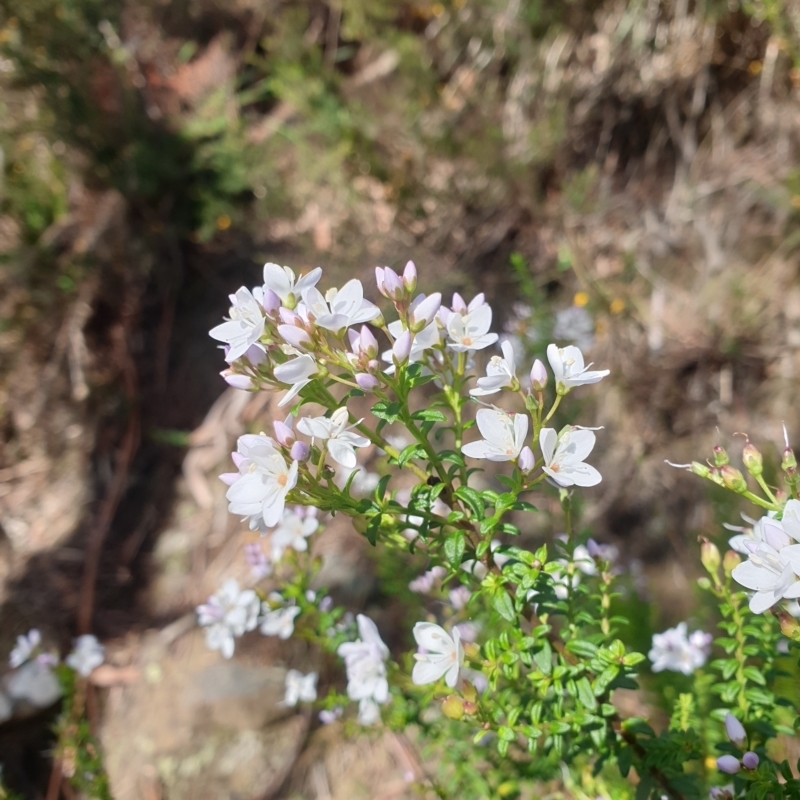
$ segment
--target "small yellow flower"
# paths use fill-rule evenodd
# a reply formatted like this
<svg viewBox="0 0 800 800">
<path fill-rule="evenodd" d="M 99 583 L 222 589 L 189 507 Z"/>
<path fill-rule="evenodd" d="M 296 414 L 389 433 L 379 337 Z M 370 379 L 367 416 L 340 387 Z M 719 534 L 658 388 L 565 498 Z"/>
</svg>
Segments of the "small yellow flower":
<svg viewBox="0 0 800 800">
<path fill-rule="evenodd" d="M 431 6 L 431 14 L 435 17 L 439 17 L 444 14 L 445 10 L 444 6 L 440 3 L 436 3 Z"/>
<path fill-rule="evenodd" d="M 792 196 L 791 200 L 791 204 L 793 208 L 800 208 L 800 194 L 796 194 Z"/>
<path fill-rule="evenodd" d="M 589 304 L 590 297 L 588 293 L 584 291 L 580 291 L 575 294 L 573 300 L 574 305 L 580 307 L 584 307 Z"/>
<path fill-rule="evenodd" d="M 763 65 L 760 60 L 752 60 L 749 65 L 748 70 L 751 75 L 758 75 L 762 71 Z"/>
<path fill-rule="evenodd" d="M 716 759 L 712 756 L 706 756 L 704 763 L 705 767 L 710 770 L 712 769 L 716 769 Z"/>
<path fill-rule="evenodd" d="M 626 306 L 625 301 L 621 298 L 615 298 L 611 301 L 609 309 L 611 313 L 615 315 L 622 313 Z"/>
<path fill-rule="evenodd" d="M 232 221 L 229 215 L 225 214 L 221 214 L 216 220 L 216 226 L 218 230 L 223 231 L 228 229 L 231 225 Z"/>
</svg>

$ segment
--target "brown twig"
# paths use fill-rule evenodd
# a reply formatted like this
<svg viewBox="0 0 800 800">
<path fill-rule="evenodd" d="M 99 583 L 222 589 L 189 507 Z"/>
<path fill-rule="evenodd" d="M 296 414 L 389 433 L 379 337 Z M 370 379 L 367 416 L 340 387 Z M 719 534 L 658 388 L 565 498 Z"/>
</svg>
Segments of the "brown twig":
<svg viewBox="0 0 800 800">
<path fill-rule="evenodd" d="M 63 763 L 61 758 L 58 757 L 54 759 L 48 784 L 45 800 L 57 800 L 63 776 Z"/>
</svg>

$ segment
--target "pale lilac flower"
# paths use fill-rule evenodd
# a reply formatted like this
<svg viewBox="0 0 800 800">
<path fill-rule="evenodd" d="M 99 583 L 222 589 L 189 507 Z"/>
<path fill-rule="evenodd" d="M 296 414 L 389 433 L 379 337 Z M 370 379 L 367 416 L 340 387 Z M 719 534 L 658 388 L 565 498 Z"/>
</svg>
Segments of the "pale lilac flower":
<svg viewBox="0 0 800 800">
<path fill-rule="evenodd" d="M 83 677 L 88 677 L 94 669 L 102 664 L 105 659 L 105 648 L 99 642 L 96 637 L 90 634 L 78 636 L 72 651 L 65 659 L 65 663 Z"/>
<path fill-rule="evenodd" d="M 557 394 L 565 394 L 571 389 L 578 386 L 597 383 L 611 373 L 609 370 L 589 371 L 591 364 L 585 367 L 583 355 L 578 347 L 568 346 L 564 348 L 559 348 L 554 344 L 550 344 L 547 349 L 547 356 L 554 374 Z"/>
<path fill-rule="evenodd" d="M 283 705 L 291 707 L 296 706 L 298 702 L 313 702 L 317 697 L 316 685 L 317 681 L 317 673 L 313 672 L 305 675 L 298 671 L 293 669 L 287 672 L 285 682 L 285 696 L 283 701 Z"/>
<path fill-rule="evenodd" d="M 319 528 L 319 522 L 315 517 L 308 515 L 302 516 L 287 510 L 278 525 L 271 535 L 272 560 L 276 561 L 280 560 L 285 550 L 290 548 L 302 553 L 308 549 L 307 539 Z"/>
<path fill-rule="evenodd" d="M 236 389 L 247 391 L 255 389 L 255 384 L 249 376 L 239 373 L 235 373 L 232 369 L 227 369 L 220 372 L 220 374 L 229 386 Z"/>
<path fill-rule="evenodd" d="M 299 299 L 305 290 L 316 286 L 322 274 L 322 269 L 318 267 L 312 270 L 307 274 L 296 280 L 294 271 L 288 267 L 282 267 L 273 263 L 266 263 L 263 271 L 264 285 L 264 290 L 270 290 L 276 294 L 284 305 L 290 310 L 295 308 Z"/>
<path fill-rule="evenodd" d="M 454 312 L 450 314 L 446 326 L 447 333 L 449 337 L 448 346 L 458 352 L 475 351 L 489 346 L 498 340 L 498 334 L 488 332 L 492 321 L 492 310 L 488 305 L 482 304 L 465 314 Z"/>
<path fill-rule="evenodd" d="M 393 301 L 400 301 L 406 296 L 407 290 L 401 278 L 392 268 L 388 267 L 376 267 L 375 270 L 377 288 L 381 295 Z"/>
<path fill-rule="evenodd" d="M 593 486 L 601 482 L 602 476 L 593 466 L 583 463 L 593 448 L 596 440 L 595 434 L 590 430 L 569 426 L 558 435 L 554 429 L 544 428 L 540 431 L 539 442 L 544 460 L 543 471 L 559 485 L 563 487 L 575 485 L 585 487 Z"/>
<path fill-rule="evenodd" d="M 749 770 L 753 770 L 757 768 L 760 760 L 758 756 L 755 752 L 751 751 L 747 751 L 742 755 L 741 763 L 744 768 Z"/>
<path fill-rule="evenodd" d="M 711 636 L 701 631 L 695 631 L 691 636 L 687 636 L 687 625 L 682 621 L 679 625 L 662 633 L 653 635 L 652 642 L 652 648 L 647 656 L 653 664 L 652 669 L 655 672 L 666 670 L 681 672 L 686 675 L 690 675 L 705 664 L 710 650 Z"/>
<path fill-rule="evenodd" d="M 288 492 L 295 487 L 297 481 L 298 461 L 287 462 L 276 448 L 274 440 L 264 434 L 256 435 L 249 434 L 239 438 L 236 462 L 241 475 L 232 482 L 226 494 L 229 512 L 251 518 L 250 525 L 252 530 L 276 526 L 282 517 Z"/>
<path fill-rule="evenodd" d="M 298 395 L 301 390 L 309 383 L 317 371 L 317 365 L 313 357 L 307 354 L 303 354 L 274 368 L 274 377 L 282 383 L 287 384 L 291 387 L 278 404 L 279 407 L 283 407 Z"/>
<path fill-rule="evenodd" d="M 250 566 L 252 579 L 257 582 L 272 574 L 273 569 L 269 559 L 259 543 L 251 543 L 245 546 L 245 555 L 247 562 Z"/>
<path fill-rule="evenodd" d="M 460 611 L 464 609 L 472 595 L 472 592 L 466 587 L 462 585 L 449 591 L 448 596 L 453 607 L 456 611 Z"/>
<path fill-rule="evenodd" d="M 310 455 L 310 446 L 304 442 L 297 440 L 292 446 L 290 452 L 290 456 L 293 460 L 301 463 L 307 461 Z"/>
<path fill-rule="evenodd" d="M 466 456 L 473 458 L 483 458 L 493 461 L 510 461 L 515 459 L 519 456 L 524 445 L 528 429 L 528 416 L 524 414 L 510 414 L 500 409 L 493 408 L 477 410 L 476 419 L 478 428 L 484 439 L 463 445 L 461 449 Z"/>
<path fill-rule="evenodd" d="M 331 709 L 324 709 L 319 712 L 319 719 L 325 726 L 333 723 L 342 717 L 344 710 L 342 706 L 336 706 Z"/>
<path fill-rule="evenodd" d="M 494 394 L 505 388 L 515 390 L 519 385 L 516 375 L 516 367 L 514 351 L 510 342 L 504 340 L 501 344 L 502 356 L 492 356 L 487 367 L 487 376 L 477 380 L 477 388 L 470 389 L 470 394 L 474 396 L 484 396 Z"/>
<path fill-rule="evenodd" d="M 251 346 L 257 342 L 264 331 L 264 313 L 261 307 L 248 289 L 241 287 L 234 295 L 230 295 L 231 306 L 228 320 L 212 329 L 209 335 L 218 341 L 227 343 L 229 347 L 225 359 L 228 363 L 232 363 L 245 354 Z"/>
<path fill-rule="evenodd" d="M 800 582 L 796 579 L 800 572 L 800 545 L 788 545 L 789 538 L 783 531 L 771 526 L 765 526 L 764 532 L 774 544 L 786 541 L 779 549 L 765 542 L 759 543 L 749 555 L 749 559 L 737 565 L 730 574 L 739 584 L 756 593 L 750 598 L 749 606 L 752 613 L 762 613 L 784 598 L 793 599 L 800 597 Z"/>
<path fill-rule="evenodd" d="M 423 685 L 437 681 L 444 676 L 446 685 L 453 689 L 458 681 L 459 671 L 464 661 L 464 651 L 461 645 L 459 629 L 454 628 L 451 636 L 439 625 L 427 622 L 418 622 L 414 625 L 413 634 L 419 647 L 426 651 L 413 655 L 416 661 L 412 673 L 412 682 L 417 685 Z"/>
<path fill-rule="evenodd" d="M 16 645 L 12 650 L 9 656 L 9 666 L 12 668 L 17 668 L 30 659 L 41 643 L 41 635 L 39 630 L 34 628 L 29 631 L 26 635 L 21 635 L 17 636 Z"/>
<path fill-rule="evenodd" d="M 298 606 L 292 605 L 276 609 L 271 609 L 265 602 L 263 615 L 261 619 L 260 632 L 266 636 L 276 636 L 283 640 L 290 638 L 294 631 L 294 620 L 302 612 Z"/>
<path fill-rule="evenodd" d="M 199 625 L 206 628 L 206 645 L 212 650 L 219 650 L 226 659 L 233 655 L 235 645 L 234 639 L 241 636 L 247 631 L 255 629 L 261 607 L 261 602 L 254 590 L 240 590 L 238 582 L 230 577 L 223 584 L 219 591 L 209 597 L 205 604 L 198 606 L 196 610 Z"/>
<path fill-rule="evenodd" d="M 363 286 L 359 280 L 351 279 L 340 290 L 330 289 L 324 297 L 315 287 L 303 291 L 303 299 L 310 315 L 317 326 L 331 331 L 337 334 L 342 332 L 348 327 L 373 320 L 380 315 L 380 308 L 363 298 Z"/>
<path fill-rule="evenodd" d="M 767 515 L 756 521 L 743 513 L 742 516 L 743 520 L 748 523 L 748 526 L 737 526 L 726 523 L 722 524 L 728 530 L 737 532 L 737 534 L 729 538 L 728 544 L 730 548 L 743 555 L 748 556 L 758 543 L 764 541 L 764 536 L 763 529 L 766 520 L 773 519 Z M 776 523 L 780 526 L 780 522 Z"/>
<path fill-rule="evenodd" d="M 413 592 L 424 594 L 429 594 L 432 590 L 436 582 L 442 579 L 446 574 L 446 570 L 443 566 L 436 565 L 417 578 L 413 580 L 409 583 L 409 589 Z"/>
<path fill-rule="evenodd" d="M 389 694 L 385 663 L 389 656 L 389 651 L 382 639 L 375 623 L 364 615 L 358 614 L 357 619 L 360 638 L 353 642 L 347 642 L 340 645 L 336 653 L 344 659 L 348 678 L 347 693 L 350 699 L 359 701 L 367 699 L 375 703 L 382 704 L 388 700 Z"/>
<path fill-rule="evenodd" d="M 548 382 L 548 374 L 544 365 L 541 360 L 536 359 L 533 364 L 530 374 L 530 379 L 533 390 L 537 392 L 543 392 Z"/>
<path fill-rule="evenodd" d="M 474 642 L 476 641 L 481 629 L 480 623 L 471 621 L 462 621 L 453 627 L 458 630 L 460 635 L 461 641 L 466 642 Z"/>
<path fill-rule="evenodd" d="M 349 415 L 346 407 L 342 407 L 333 412 L 332 417 L 301 418 L 297 424 L 297 429 L 306 435 L 324 440 L 328 451 L 332 459 L 339 464 L 349 469 L 353 469 L 357 463 L 355 448 L 367 447 L 370 443 L 368 439 L 362 435 L 352 432 L 351 428 L 358 424 L 349 425 Z"/>
</svg>

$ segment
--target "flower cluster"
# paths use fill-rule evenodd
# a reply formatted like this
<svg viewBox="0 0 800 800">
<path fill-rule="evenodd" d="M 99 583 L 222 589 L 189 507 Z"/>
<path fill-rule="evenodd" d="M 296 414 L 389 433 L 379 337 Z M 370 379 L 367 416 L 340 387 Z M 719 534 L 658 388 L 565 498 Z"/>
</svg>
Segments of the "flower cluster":
<svg viewBox="0 0 800 800">
<path fill-rule="evenodd" d="M 700 630 L 694 631 L 691 635 L 687 634 L 687 625 L 684 621 L 677 626 L 652 637 L 652 648 L 648 654 L 654 672 L 659 672 L 665 670 L 681 672 L 686 675 L 690 675 L 705 664 L 709 654 L 713 636 Z"/>
<path fill-rule="evenodd" d="M 359 614 L 357 618 L 359 637 L 356 641 L 341 644 L 336 652 L 344 659 L 347 676 L 347 694 L 350 699 L 359 702 L 358 720 L 362 725 L 373 725 L 380 717 L 379 705 L 386 703 L 389 698 L 389 687 L 387 679 L 386 664 L 390 654 L 374 622 L 366 616 Z"/>
</svg>

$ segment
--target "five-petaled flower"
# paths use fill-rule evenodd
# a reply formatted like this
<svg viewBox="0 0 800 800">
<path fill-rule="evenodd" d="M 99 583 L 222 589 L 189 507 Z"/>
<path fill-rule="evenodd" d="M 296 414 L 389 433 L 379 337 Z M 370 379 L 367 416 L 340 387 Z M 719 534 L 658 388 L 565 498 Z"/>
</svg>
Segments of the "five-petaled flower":
<svg viewBox="0 0 800 800">
<path fill-rule="evenodd" d="M 416 661 L 412 673 L 412 682 L 418 686 L 434 682 L 444 676 L 446 685 L 452 688 L 457 684 L 460 670 L 464 660 L 464 653 L 458 628 L 454 628 L 451 636 L 439 625 L 427 622 L 416 622 L 412 633 L 418 645 L 424 651 L 413 655 Z"/>
<path fill-rule="evenodd" d="M 559 348 L 554 344 L 550 344 L 547 349 L 547 357 L 553 371 L 556 384 L 556 390 L 559 395 L 565 394 L 571 389 L 578 386 L 597 383 L 605 377 L 610 374 L 610 370 L 588 371 L 591 364 L 585 367 L 583 355 L 577 346 L 568 346 L 564 348 Z"/>
<path fill-rule="evenodd" d="M 380 308 L 363 298 L 363 286 L 359 280 L 351 279 L 340 290 L 330 289 L 324 297 L 315 287 L 304 290 L 303 299 L 309 314 L 317 326 L 331 331 L 336 334 L 342 333 L 348 327 L 375 319 L 380 313 Z"/>
<path fill-rule="evenodd" d="M 311 437 L 324 440 L 328 451 L 332 459 L 339 464 L 349 469 L 353 469 L 357 463 L 355 449 L 368 446 L 371 442 L 365 437 L 349 430 L 359 423 L 348 425 L 349 419 L 349 414 L 346 407 L 342 407 L 334 411 L 330 417 L 307 417 L 299 419 L 297 423 L 297 430 Z"/>
<path fill-rule="evenodd" d="M 516 375 L 515 353 L 511 342 L 506 340 L 501 343 L 502 356 L 492 356 L 487 367 L 487 376 L 477 380 L 477 387 L 470 390 L 470 394 L 474 396 L 484 396 L 494 394 L 504 388 L 515 390 L 519 385 Z"/>
<path fill-rule="evenodd" d="M 227 343 L 229 347 L 225 358 L 228 363 L 232 363 L 245 354 L 251 346 L 257 343 L 264 331 L 265 319 L 263 310 L 251 293 L 247 288 L 241 287 L 234 295 L 230 295 L 231 306 L 228 320 L 213 328 L 209 335 L 216 340 Z"/>
<path fill-rule="evenodd" d="M 226 659 L 233 655 L 235 645 L 234 639 L 241 636 L 247 631 L 255 629 L 261 607 L 261 602 L 254 590 L 240 590 L 238 582 L 230 577 L 223 584 L 219 591 L 209 597 L 205 604 L 198 606 L 196 610 L 199 625 L 206 628 L 206 645 L 212 650 L 219 650 Z"/>
<path fill-rule="evenodd" d="M 285 680 L 285 693 L 283 705 L 292 707 L 296 706 L 298 702 L 313 702 L 317 697 L 316 685 L 317 681 L 317 673 L 313 672 L 305 675 L 296 670 L 292 669 L 287 672 Z"/>
<path fill-rule="evenodd" d="M 100 644 L 96 637 L 90 634 L 85 634 L 77 637 L 73 651 L 65 658 L 65 663 L 83 677 L 88 677 L 94 669 L 102 664 L 105 659 L 105 651 L 104 646 Z"/>
<path fill-rule="evenodd" d="M 528 428 L 528 414 L 510 414 L 498 408 L 479 409 L 476 415 L 476 422 L 483 439 L 463 445 L 462 452 L 466 455 L 473 458 L 482 458 L 494 461 L 511 461 L 517 458 L 525 444 Z"/>
<path fill-rule="evenodd" d="M 291 310 L 295 308 L 304 291 L 316 286 L 322 274 L 322 269 L 318 267 L 312 270 L 307 274 L 297 279 L 294 272 L 291 268 L 273 263 L 266 263 L 263 269 L 264 289 L 273 291 L 280 299 L 284 306 Z"/>
<path fill-rule="evenodd" d="M 603 479 L 596 468 L 583 462 L 593 448 L 596 440 L 595 433 L 591 430 L 569 426 L 558 435 L 554 429 L 544 427 L 540 432 L 539 442 L 544 461 L 543 470 L 554 482 L 563 487 L 574 485 L 588 487 L 598 484 Z"/>
<path fill-rule="evenodd" d="M 294 620 L 301 613 L 301 609 L 295 605 L 286 606 L 282 608 L 272 609 L 267 605 L 265 605 L 265 611 L 262 617 L 260 628 L 260 632 L 267 636 L 276 636 L 283 640 L 289 639 L 294 631 Z"/>
</svg>

